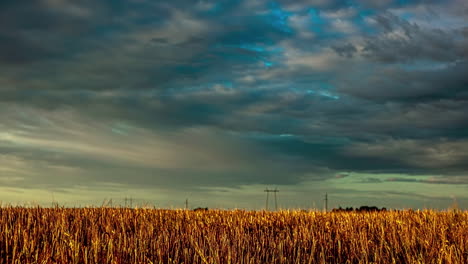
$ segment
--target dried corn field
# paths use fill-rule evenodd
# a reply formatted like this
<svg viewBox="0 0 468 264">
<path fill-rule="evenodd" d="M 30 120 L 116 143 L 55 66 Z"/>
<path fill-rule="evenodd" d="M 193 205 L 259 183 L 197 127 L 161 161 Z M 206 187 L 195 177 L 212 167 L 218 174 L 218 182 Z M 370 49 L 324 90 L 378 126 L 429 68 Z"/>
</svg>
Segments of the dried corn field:
<svg viewBox="0 0 468 264">
<path fill-rule="evenodd" d="M 0 209 L 0 263 L 468 263 L 468 212 L 404 211 L 370 212 L 365 213 L 351 212 L 338 212 L 330 213 L 295 211 L 267 212 L 261 211 L 230 211 L 216 210 L 202 211 L 108 208 L 32 208 L 11 207 Z"/>
</svg>

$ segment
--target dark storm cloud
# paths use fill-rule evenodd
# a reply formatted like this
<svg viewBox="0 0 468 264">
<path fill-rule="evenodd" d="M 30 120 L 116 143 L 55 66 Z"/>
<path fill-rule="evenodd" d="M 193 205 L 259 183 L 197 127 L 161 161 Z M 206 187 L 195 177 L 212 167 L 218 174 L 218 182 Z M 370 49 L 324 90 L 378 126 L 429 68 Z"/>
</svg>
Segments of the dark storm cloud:
<svg viewBox="0 0 468 264">
<path fill-rule="evenodd" d="M 315 8 L 326 9 L 335 9 L 343 7 L 345 7 L 349 4 L 344 1 L 334 0 L 300 0 L 296 1 L 292 0 L 279 0 L 278 2 L 285 6 L 287 8 L 294 9 L 292 10 L 301 9 Z"/>
<path fill-rule="evenodd" d="M 211 82 L 223 81 L 230 78 L 229 74 L 219 72 L 220 67 L 229 70 L 237 66 L 262 62 L 268 55 L 263 46 L 289 36 L 282 26 L 285 18 L 279 13 L 271 13 L 266 6 L 267 13 L 259 15 L 229 1 L 216 3 L 199 2 L 194 9 L 185 11 L 181 7 L 187 5 L 186 1 L 177 1 L 169 3 L 134 3 L 126 1 L 94 2 L 81 2 L 77 4 L 66 1 L 40 1 L 30 6 L 9 4 L 7 8 L 1 10 L 9 15 L 1 17 L 9 22 L 4 24 L 0 36 L 6 39 L 1 45 L 0 56 L 4 57 L 3 64 L 7 66 L 16 63 L 37 62 L 43 65 L 40 69 L 22 68 L 15 71 L 5 78 L 6 86 L 16 86 L 15 90 L 24 90 L 19 92 L 9 91 L 3 96 L 4 100 L 28 99 L 21 94 L 37 93 L 36 84 L 40 82 L 41 90 L 48 89 L 38 96 L 55 96 L 50 90 L 85 90 L 113 90 L 121 88 L 126 89 L 164 89 L 183 86 L 194 86 Z M 206 8 L 198 6 L 205 3 L 213 13 L 205 14 Z M 238 19 L 242 10 L 242 19 Z M 50 9 L 53 2 L 55 9 Z M 42 26 L 38 21 L 47 24 Z"/>
<path fill-rule="evenodd" d="M 419 70 L 407 70 L 399 68 L 389 68 L 373 71 L 364 79 L 355 81 L 350 83 L 343 83 L 340 88 L 343 92 L 374 101 L 394 101 L 413 102 L 436 101 L 443 99 L 449 99 L 457 101 L 463 101 L 467 99 L 467 93 L 468 77 L 465 75 L 468 68 L 468 63 L 464 61 L 446 65 L 441 69 Z"/>
<path fill-rule="evenodd" d="M 365 37 L 362 49 L 359 52 L 364 56 L 381 63 L 411 63 L 422 60 L 428 62 L 454 62 L 464 60 L 468 57 L 468 50 L 467 48 L 468 40 L 465 33 L 465 28 L 450 29 L 432 28 L 428 28 L 422 27 L 415 23 L 410 22 L 389 12 L 376 15 L 373 19 L 381 33 L 371 35 Z M 332 49 L 336 51 L 340 56 L 350 57 L 359 50 L 354 44 L 348 43 L 340 43 L 332 45 Z"/>
<path fill-rule="evenodd" d="M 465 153 L 467 145 L 466 139 L 456 140 L 413 140 L 409 139 L 399 140 L 394 139 L 390 140 L 383 140 L 378 142 L 368 143 L 355 143 L 347 147 L 345 153 L 351 157 L 358 158 L 384 159 L 391 163 L 395 164 L 395 168 L 400 167 L 402 171 L 408 173 L 441 174 L 449 174 L 453 175 L 463 173 L 467 168 L 467 163 L 468 157 Z"/>
<path fill-rule="evenodd" d="M 284 139 L 270 140 L 266 145 L 273 153 L 277 152 L 281 152 L 288 156 L 303 159 L 304 164 L 308 164 L 313 165 L 318 168 L 328 168 L 334 171 L 341 171 L 346 170 L 366 172 L 402 172 L 413 169 L 399 160 L 391 159 L 385 155 L 379 156 L 367 155 L 369 156 L 359 155 L 347 151 L 348 143 L 333 142 L 323 143 L 310 143 L 303 140 L 293 138 L 289 139 Z M 328 179 L 331 175 L 323 175 Z"/>
<path fill-rule="evenodd" d="M 377 9 L 387 8 L 392 7 L 401 7 L 419 5 L 427 5 L 442 4 L 442 5 L 447 1 L 441 0 L 402 0 L 404 1 L 396 0 L 357 0 L 356 2 L 366 7 Z"/>
<path fill-rule="evenodd" d="M 331 47 L 334 50 L 341 56 L 348 57 L 352 57 L 357 51 L 356 47 L 349 43 L 345 43 L 341 44 L 336 44 Z"/>
<path fill-rule="evenodd" d="M 25 37 L 20 36 L 18 33 L 6 33 L 1 35 L 0 36 L 0 60 L 8 64 L 24 64 L 36 61 L 53 55 L 54 51 L 46 47 L 44 47 L 39 43 L 34 43 L 35 40 L 26 40 Z"/>
<path fill-rule="evenodd" d="M 375 19 L 376 23 L 385 33 L 376 37 L 371 37 L 366 40 L 363 49 L 364 55 L 381 62 L 389 63 L 398 62 L 409 62 L 420 59 L 425 60 L 451 62 L 467 58 L 468 54 L 467 46 L 468 40 L 461 34 L 460 30 L 426 29 L 421 27 L 414 23 L 409 22 L 390 13 L 376 15 Z"/>
<path fill-rule="evenodd" d="M 54 1 L 38 0 L 29 2 L 7 1 L 3 1 L 0 5 L 0 37 L 1 41 L 0 50 L 0 56 L 2 64 L 12 65 L 19 64 L 30 63 L 43 60 L 54 59 L 61 59 L 61 56 L 70 55 L 70 50 L 67 45 L 73 46 L 73 39 L 77 39 L 85 36 L 89 33 L 97 19 L 94 12 L 100 12 L 100 4 L 93 4 L 93 1 L 82 1 L 79 3 L 75 3 L 67 1 Z"/>
<path fill-rule="evenodd" d="M 388 8 L 394 7 L 398 7 L 411 6 L 422 4 L 442 4 L 445 2 L 441 0 L 409 0 L 405 1 L 393 0 L 359 0 L 351 1 L 329 0 L 279 0 L 279 2 L 288 8 L 295 9 L 319 8 L 324 10 L 331 9 L 336 9 L 345 8 L 351 6 L 357 6 L 366 8 L 370 8 L 378 10 L 384 10 Z"/>
</svg>

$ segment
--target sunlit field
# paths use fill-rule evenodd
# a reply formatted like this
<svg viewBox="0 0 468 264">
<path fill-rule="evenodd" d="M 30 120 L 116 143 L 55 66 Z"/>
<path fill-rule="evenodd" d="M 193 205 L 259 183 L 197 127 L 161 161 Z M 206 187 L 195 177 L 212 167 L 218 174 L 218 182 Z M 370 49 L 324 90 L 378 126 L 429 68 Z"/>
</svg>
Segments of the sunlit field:
<svg viewBox="0 0 468 264">
<path fill-rule="evenodd" d="M 454 211 L 447 212 L 427 211 L 345 212 L 331 212 L 285 211 L 275 212 L 235 210 L 231 211 L 215 210 L 201 211 L 112 208 L 33 208 L 9 207 L 0 209 L 0 263 L 468 263 L 468 212 Z"/>
</svg>

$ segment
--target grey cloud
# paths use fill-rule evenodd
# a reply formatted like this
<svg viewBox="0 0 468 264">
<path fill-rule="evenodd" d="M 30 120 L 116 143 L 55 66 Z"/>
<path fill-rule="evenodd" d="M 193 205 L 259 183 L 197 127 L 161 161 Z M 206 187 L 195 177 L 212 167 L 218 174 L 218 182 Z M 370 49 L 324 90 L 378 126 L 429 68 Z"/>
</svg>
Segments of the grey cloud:
<svg viewBox="0 0 468 264">
<path fill-rule="evenodd" d="M 463 58 L 467 58 L 466 46 L 468 42 L 467 38 L 460 38 L 460 33 L 457 31 L 445 31 L 441 29 L 431 29 L 423 28 L 387 12 L 387 13 L 375 16 L 375 20 L 380 27 L 384 30 L 384 33 L 375 37 L 369 37 L 365 42 L 363 50 L 364 55 L 374 60 L 385 63 L 404 62 L 411 62 L 417 60 L 427 60 L 447 62 L 453 62 Z"/>
<path fill-rule="evenodd" d="M 357 2 L 367 7 L 376 8 L 383 8 L 391 6 L 396 1 L 392 0 L 358 0 Z"/>
<path fill-rule="evenodd" d="M 8 60 L 0 61 L 0 65 L 12 65 L 19 63 L 26 63 L 39 62 L 43 64 L 48 63 L 46 67 L 54 67 L 50 63 L 60 64 L 66 61 L 79 60 L 83 55 L 93 51 L 104 52 L 112 48 L 112 42 L 116 40 L 116 36 L 134 30 L 137 25 L 141 28 L 157 28 L 162 26 L 164 20 L 171 16 L 171 9 L 162 4 L 156 4 L 145 1 L 88 1 L 60 1 L 39 0 L 26 3 L 15 1 L 2 1 L 0 11 L 0 37 L 2 43 L 0 51 L 0 57 Z M 57 71 L 64 65 L 58 65 Z M 151 16 L 151 20 L 147 19 Z"/>
<path fill-rule="evenodd" d="M 427 70 L 405 70 L 398 68 L 387 68 L 374 70 L 371 74 L 360 80 L 356 80 L 348 83 L 341 83 L 339 89 L 343 92 L 367 99 L 378 101 L 428 101 L 446 99 L 462 100 L 466 99 L 466 87 L 468 80 L 465 73 L 468 68 L 468 64 L 466 60 L 445 66 L 441 69 Z"/>
<path fill-rule="evenodd" d="M 20 65 L 33 62 L 53 55 L 54 51 L 52 49 L 43 46 L 39 43 L 33 43 L 37 40 L 29 40 L 25 37 L 21 36 L 18 32 L 11 32 L 0 34 L 0 61 L 7 64 L 14 65 Z"/>
<path fill-rule="evenodd" d="M 421 180 L 419 180 L 412 178 L 389 178 L 387 179 L 386 180 L 386 181 L 391 182 L 412 182 L 410 183 L 417 182 L 421 182 Z"/>
<path fill-rule="evenodd" d="M 93 21 L 92 16 L 74 14 L 71 12 L 62 12 L 59 7 L 55 8 L 48 5 L 48 1 L 35 1 L 24 3 L 13 1 L 2 1 L 0 12 L 0 37 L 1 41 L 0 50 L 0 58 L 3 58 L 2 64 L 6 63 L 11 65 L 29 63 L 42 60 L 57 59 L 59 55 L 64 55 L 71 50 L 65 47 L 72 44 L 71 39 L 79 39 L 79 36 L 86 36 L 91 29 Z M 80 8 L 78 5 L 83 5 L 83 11 L 89 7 L 91 7 L 88 12 L 99 11 L 99 5 L 92 5 L 85 7 L 85 2 L 80 2 L 80 4 L 76 4 L 76 11 Z M 56 2 L 61 3 L 65 6 L 65 2 Z"/>
<path fill-rule="evenodd" d="M 383 180 L 375 177 L 368 177 L 363 179 L 358 183 L 366 183 L 370 184 L 381 183 L 383 182 Z"/>
<path fill-rule="evenodd" d="M 41 62 L 40 70 L 34 66 L 18 68 L 11 72 L 0 89 L 4 93 L 0 100 L 21 102 L 33 98 L 27 94 L 35 94 L 47 104 L 47 96 L 50 104 L 55 104 L 62 91 L 81 90 L 85 96 L 87 91 L 151 89 L 158 90 L 184 86 L 194 86 L 229 79 L 230 73 L 220 74 L 219 69 L 223 68 L 227 71 L 241 65 L 258 63 L 266 55 L 254 50 L 235 48 L 244 42 L 248 44 L 259 41 L 274 41 L 286 36 L 274 28 L 269 21 L 256 17 L 252 10 L 248 11 L 242 20 L 236 20 L 236 6 L 232 12 L 222 11 L 227 21 L 219 24 L 220 17 L 203 16 L 192 10 L 183 11 L 181 7 L 185 2 L 150 4 L 125 4 L 125 1 L 99 3 L 89 2 L 80 3 L 80 7 L 92 10 L 92 17 L 87 19 L 81 30 L 69 30 L 54 26 L 37 28 L 32 35 L 17 17 L 22 17 L 21 5 L 11 4 L 10 17 L 6 19 L 11 25 L 2 29 L 4 37 L 9 41 L 3 41 L 0 57 L 4 58 L 3 64 Z M 33 14 L 24 20 L 34 24 L 44 12 L 51 23 L 68 27 L 81 26 L 80 17 L 75 21 L 66 19 L 73 16 L 56 13 L 57 18 L 48 18 L 48 10 L 42 3 L 27 8 Z M 108 28 L 110 33 L 98 34 L 104 28 Z M 137 14 L 130 12 L 131 8 L 143 11 Z M 14 34 L 23 36 L 15 41 Z M 151 17 L 152 23 L 145 22 Z M 5 86 L 15 88 L 7 90 Z"/>
<path fill-rule="evenodd" d="M 385 10 L 391 8 L 405 8 L 417 6 L 421 6 L 422 5 L 427 7 L 438 6 L 443 6 L 449 4 L 454 4 L 459 0 L 448 0 L 444 1 L 438 0 L 410 0 L 406 1 L 390 0 L 356 0 L 356 2 L 362 5 L 362 6 L 379 10 Z"/>
<path fill-rule="evenodd" d="M 39 114 L 42 118 L 36 119 L 36 114 L 29 111 L 1 118 L 8 127 L 0 135 L 0 154 L 5 162 L 14 164 L 15 170 L 28 172 L 21 183 L 22 187 L 43 186 L 91 185 L 102 183 L 124 184 L 138 186 L 164 186 L 169 189 L 178 186 L 194 187 L 199 186 L 236 186 L 244 184 L 295 184 L 304 179 L 304 174 L 320 170 L 306 160 L 292 155 L 280 153 L 269 153 L 265 145 L 260 142 L 231 135 L 215 128 L 201 127 L 175 131 L 165 131 L 152 132 L 129 126 L 129 132 L 113 133 L 113 121 L 107 119 L 104 123 L 81 116 L 77 113 L 60 111 L 50 112 L 43 110 Z M 319 178 L 328 177 L 322 173 Z M 20 185 L 19 181 L 11 184 Z"/>
<path fill-rule="evenodd" d="M 279 0 L 278 2 L 285 6 L 286 8 L 294 10 L 298 10 L 310 8 L 333 9 L 341 8 L 342 7 L 346 7 L 348 4 L 343 1 L 335 0 Z"/>
<path fill-rule="evenodd" d="M 414 140 L 407 139 L 403 140 L 393 140 L 381 141 L 370 143 L 355 143 L 345 148 L 345 153 L 351 157 L 364 157 L 382 159 L 395 162 L 400 165 L 402 169 L 415 172 L 450 174 L 455 174 L 460 173 L 468 169 L 468 157 L 465 153 L 468 146 L 466 140 L 455 140 L 451 141 L 445 140 Z"/>
<path fill-rule="evenodd" d="M 388 104 L 379 112 L 361 123 L 369 130 L 384 135 L 399 135 L 406 138 L 418 138 L 423 139 L 444 137 L 457 139 L 466 137 L 466 124 L 467 118 L 465 114 L 468 108 L 467 101 L 462 101 L 441 100 L 437 102 L 409 104 Z"/>
<path fill-rule="evenodd" d="M 464 184 L 468 184 L 468 182 L 465 178 L 457 177 L 432 177 L 425 179 L 406 178 L 400 177 L 392 177 L 394 178 L 389 178 L 385 180 L 388 182 L 409 182 L 416 183 L 437 184 L 451 184 L 455 185 Z"/>
<path fill-rule="evenodd" d="M 349 43 L 344 43 L 342 44 L 336 44 L 331 47 L 331 48 L 341 56 L 347 57 L 349 58 L 353 57 L 353 56 L 357 51 L 356 47 L 353 44 Z"/>
<path fill-rule="evenodd" d="M 336 174 L 335 177 L 336 179 L 340 179 L 345 178 L 351 176 L 347 173 L 338 173 L 340 174 Z"/>
</svg>

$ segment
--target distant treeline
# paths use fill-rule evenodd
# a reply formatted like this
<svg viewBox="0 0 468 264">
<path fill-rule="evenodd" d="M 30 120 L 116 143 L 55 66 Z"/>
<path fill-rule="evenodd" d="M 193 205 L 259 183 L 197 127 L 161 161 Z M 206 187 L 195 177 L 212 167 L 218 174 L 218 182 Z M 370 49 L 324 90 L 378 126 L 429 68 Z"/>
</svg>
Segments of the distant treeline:
<svg viewBox="0 0 468 264">
<path fill-rule="evenodd" d="M 194 209 L 192 210 L 194 211 L 208 211 L 208 207 L 198 207 Z"/>
<path fill-rule="evenodd" d="M 379 208 L 375 206 L 362 206 L 358 208 L 349 207 L 343 208 L 341 207 L 332 209 L 332 212 L 347 212 L 351 211 L 364 212 L 381 211 L 385 211 L 387 210 L 385 207 Z M 210 209 L 206 207 L 198 207 L 194 209 L 191 210 L 196 211 L 207 211 Z"/>
<path fill-rule="evenodd" d="M 342 207 L 336 208 L 333 209 L 332 212 L 352 211 L 364 212 L 377 211 L 386 211 L 386 209 L 385 207 L 379 208 L 375 206 L 362 206 L 358 208 L 349 207 L 343 208 Z"/>
</svg>

